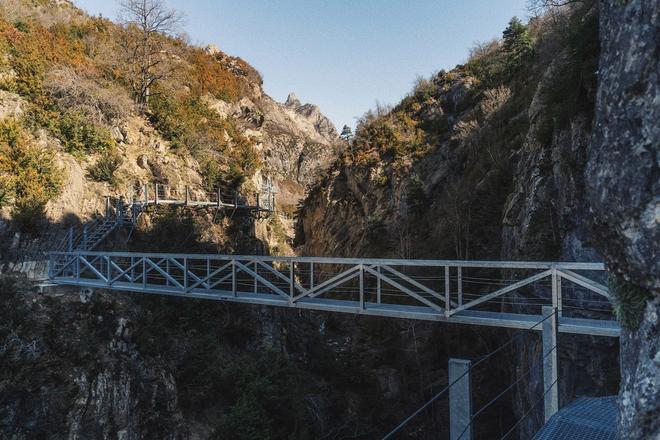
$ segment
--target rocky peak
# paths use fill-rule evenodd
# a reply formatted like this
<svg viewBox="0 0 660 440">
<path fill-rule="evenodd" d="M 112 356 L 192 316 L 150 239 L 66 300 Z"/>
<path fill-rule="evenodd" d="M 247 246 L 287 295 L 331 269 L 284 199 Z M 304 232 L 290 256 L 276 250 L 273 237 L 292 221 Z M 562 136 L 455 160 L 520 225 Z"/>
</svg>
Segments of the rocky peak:
<svg viewBox="0 0 660 440">
<path fill-rule="evenodd" d="M 295 94 L 296 93 L 290 92 L 287 98 L 287 99 L 284 104 L 287 108 L 288 107 L 296 109 L 301 106 L 301 102 Z"/>
<path fill-rule="evenodd" d="M 301 116 L 304 120 L 312 125 L 317 133 L 326 140 L 331 141 L 335 140 L 338 136 L 336 128 L 329 118 L 323 115 L 319 107 L 311 103 L 302 104 L 298 97 L 292 91 L 288 96 L 284 104 L 284 107 L 294 111 L 297 116 Z"/>
<path fill-rule="evenodd" d="M 212 56 L 214 56 L 220 54 L 221 52 L 217 45 L 213 44 L 208 44 L 204 49 L 206 53 Z"/>
</svg>

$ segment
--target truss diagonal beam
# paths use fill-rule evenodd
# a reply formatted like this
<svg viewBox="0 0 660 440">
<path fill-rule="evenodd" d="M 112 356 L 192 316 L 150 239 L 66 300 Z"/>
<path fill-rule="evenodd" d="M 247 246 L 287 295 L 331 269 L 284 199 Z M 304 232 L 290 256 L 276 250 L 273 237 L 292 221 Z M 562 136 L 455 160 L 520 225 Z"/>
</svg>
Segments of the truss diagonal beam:
<svg viewBox="0 0 660 440">
<path fill-rule="evenodd" d="M 413 298 L 419 301 L 437 311 L 444 314 L 444 309 L 440 306 L 427 299 L 408 288 L 398 283 L 385 275 L 374 270 L 370 267 L 364 267 L 364 270 L 370 273 L 385 282 L 407 294 Z"/>
<path fill-rule="evenodd" d="M 290 284 L 291 281 L 290 278 L 283 274 L 272 266 L 265 263 L 261 261 L 255 261 L 259 266 L 264 268 L 282 280 Z M 304 288 L 299 284 L 294 282 L 294 285 L 296 289 L 304 293 L 304 294 L 308 294 L 308 290 Z"/>
<path fill-rule="evenodd" d="M 255 279 L 271 289 L 283 297 L 290 298 L 290 296 L 269 281 L 253 271 L 243 264 L 238 261 L 234 262 L 238 268 L 239 267 L 246 273 L 254 277 Z"/>
<path fill-rule="evenodd" d="M 424 285 L 418 282 L 406 275 L 394 269 L 387 265 L 383 265 L 379 266 L 386 270 L 430 295 L 444 302 L 446 300 L 444 295 L 440 294 Z M 453 301 L 451 301 L 451 305 L 455 307 L 457 304 Z"/>
<path fill-rule="evenodd" d="M 124 269 L 122 268 L 110 258 L 108 261 L 119 273 L 117 276 L 110 278 L 109 284 L 111 284 L 118 280 L 124 275 L 130 282 L 135 282 L 138 277 L 134 279 L 127 273 L 142 263 L 142 259 L 141 258 L 131 264 L 128 268 Z"/>
<path fill-rule="evenodd" d="M 587 278 L 579 274 L 569 270 L 558 270 L 557 274 L 562 277 L 584 287 L 609 299 L 611 299 L 611 295 L 608 288 L 601 284 Z"/>
<path fill-rule="evenodd" d="M 107 283 L 108 279 L 102 274 L 89 262 L 88 262 L 86 258 L 82 256 L 78 256 L 79 260 L 93 272 L 98 278 Z"/>
<path fill-rule="evenodd" d="M 151 266 L 155 270 L 161 274 L 161 275 L 181 289 L 184 289 L 184 287 L 179 281 L 174 278 L 167 272 L 161 268 L 158 264 L 165 261 L 165 259 L 161 259 L 157 265 L 157 263 L 155 263 L 149 258 L 145 258 L 145 262 Z M 149 271 L 145 271 L 145 280 L 146 278 L 146 273 Z"/>
<path fill-rule="evenodd" d="M 470 308 L 495 298 L 509 292 L 551 275 L 553 270 L 547 270 L 524 279 L 486 295 L 467 303 L 464 303 L 463 305 L 451 310 L 450 313 L 453 314 Z"/>
</svg>

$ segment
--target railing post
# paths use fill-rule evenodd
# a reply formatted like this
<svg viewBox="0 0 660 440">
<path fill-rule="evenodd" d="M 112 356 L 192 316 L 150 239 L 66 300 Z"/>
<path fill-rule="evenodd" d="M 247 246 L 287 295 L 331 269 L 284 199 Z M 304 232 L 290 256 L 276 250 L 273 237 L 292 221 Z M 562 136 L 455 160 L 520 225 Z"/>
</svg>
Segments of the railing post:
<svg viewBox="0 0 660 440">
<path fill-rule="evenodd" d="M 458 307 L 462 306 L 463 302 L 463 292 L 462 271 L 462 267 L 458 265 L 457 270 L 457 283 L 458 303 Z"/>
<path fill-rule="evenodd" d="M 188 206 L 189 204 L 189 187 L 187 184 L 185 187 L 185 206 Z"/>
<path fill-rule="evenodd" d="M 313 289 L 314 287 L 314 262 L 310 262 L 310 289 Z"/>
<path fill-rule="evenodd" d="M 254 262 L 254 270 L 255 274 L 254 281 L 254 293 L 257 294 L 258 292 L 258 283 L 256 275 L 258 275 L 258 265 L 256 259 Z"/>
<path fill-rule="evenodd" d="M 145 205 L 148 204 L 148 184 L 145 183 L 144 186 L 144 199 Z"/>
<path fill-rule="evenodd" d="M 238 191 L 236 190 L 234 190 L 234 207 L 237 208 L 238 206 Z"/>
<path fill-rule="evenodd" d="M 553 269 L 552 280 L 553 304 L 553 306 L 557 308 L 557 313 L 558 317 L 562 317 L 562 280 L 560 275 L 555 266 Z"/>
<path fill-rule="evenodd" d="M 185 256 L 184 258 L 184 292 L 187 293 L 188 293 L 188 260 Z"/>
<path fill-rule="evenodd" d="M 83 225 L 83 230 L 82 245 L 82 249 L 85 250 L 87 249 L 87 225 Z"/>
<path fill-rule="evenodd" d="M 471 377 L 470 370 L 472 361 L 460 359 L 450 358 L 448 366 L 449 402 L 450 424 L 450 440 L 472 440 L 472 428 L 470 424 L 472 415 L 471 382 Z"/>
<path fill-rule="evenodd" d="M 449 266 L 445 266 L 445 315 L 448 319 L 451 315 L 450 314 L 450 306 L 451 308 L 450 299 L 450 270 Z"/>
<path fill-rule="evenodd" d="M 360 263 L 359 268 L 359 297 L 360 309 L 363 310 L 365 309 L 364 286 L 364 265 Z"/>
<path fill-rule="evenodd" d="M 78 253 L 77 252 L 75 256 L 76 260 L 76 264 L 75 267 L 76 269 L 75 274 L 76 276 L 76 280 L 79 281 L 80 277 L 80 254 Z"/>
<path fill-rule="evenodd" d="M 217 204 L 218 208 L 222 206 L 221 191 L 220 187 L 218 187 L 217 192 Z"/>
<path fill-rule="evenodd" d="M 237 289 L 236 270 L 236 260 L 232 258 L 232 291 L 234 296 L 236 297 L 237 295 Z"/>
<path fill-rule="evenodd" d="M 294 275 L 295 269 L 294 264 L 295 264 L 293 260 L 290 260 L 290 265 L 289 263 L 290 269 L 290 297 L 289 301 L 290 305 L 293 301 L 294 295 Z"/>
<path fill-rule="evenodd" d="M 377 279 L 377 303 L 380 304 L 382 300 L 381 295 L 382 297 L 381 290 L 381 280 L 380 275 L 382 270 L 380 264 L 377 268 L 377 269 L 379 276 Z"/>
<path fill-rule="evenodd" d="M 105 218 L 108 218 L 110 215 L 110 197 L 108 196 L 104 196 L 105 202 Z"/>
<path fill-rule="evenodd" d="M 556 308 L 558 304 L 557 278 L 557 271 L 555 265 L 556 264 L 552 264 L 551 269 L 551 278 L 552 300 L 552 307 Z"/>
<path fill-rule="evenodd" d="M 211 274 L 211 262 L 210 258 L 207 257 L 206 262 L 206 279 L 207 279 L 206 283 L 208 287 L 207 286 L 207 290 L 210 290 L 211 286 L 211 278 L 210 280 Z M 202 283 L 202 287 L 204 287 L 203 285 Z"/>
<path fill-rule="evenodd" d="M 108 256 L 106 256 L 107 272 L 107 285 L 110 286 L 111 286 L 111 279 L 112 273 L 110 261 L 110 257 Z"/>
<path fill-rule="evenodd" d="M 131 272 L 130 276 L 131 280 L 131 284 L 135 283 L 135 273 L 134 258 L 132 255 L 130 258 Z"/>
<path fill-rule="evenodd" d="M 170 274 L 170 261 L 168 257 L 165 261 L 166 269 L 165 267 L 165 271 L 169 276 Z M 166 286 L 170 286 L 170 282 L 168 278 L 165 278 Z"/>
<path fill-rule="evenodd" d="M 160 184 L 156 183 L 154 185 L 154 192 L 155 190 L 154 198 L 154 202 L 157 206 L 159 198 L 159 192 L 158 194 L 159 189 L 159 185 Z"/>
<path fill-rule="evenodd" d="M 256 194 L 256 202 L 257 210 L 261 209 L 260 208 L 260 195 L 258 191 Z"/>
<path fill-rule="evenodd" d="M 557 307 L 542 306 L 543 321 L 542 328 L 543 365 L 544 401 L 544 417 L 546 422 L 559 410 L 558 383 L 558 370 L 557 323 Z"/>
</svg>

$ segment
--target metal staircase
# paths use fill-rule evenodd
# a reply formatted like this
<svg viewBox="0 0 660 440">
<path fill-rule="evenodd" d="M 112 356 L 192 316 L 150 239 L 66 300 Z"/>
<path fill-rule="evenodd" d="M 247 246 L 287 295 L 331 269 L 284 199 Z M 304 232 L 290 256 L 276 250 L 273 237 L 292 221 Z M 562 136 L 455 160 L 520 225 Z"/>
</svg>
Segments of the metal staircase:
<svg viewBox="0 0 660 440">
<path fill-rule="evenodd" d="M 137 213 L 133 206 L 127 207 L 122 200 L 117 201 L 116 207 L 111 207 L 109 199 L 106 199 L 106 212 L 104 216 L 79 226 L 70 228 L 65 238 L 58 247 L 60 251 L 72 252 L 79 251 L 88 251 L 96 249 L 111 233 L 120 227 L 127 226 L 131 227 L 135 224 L 135 220 Z"/>
</svg>

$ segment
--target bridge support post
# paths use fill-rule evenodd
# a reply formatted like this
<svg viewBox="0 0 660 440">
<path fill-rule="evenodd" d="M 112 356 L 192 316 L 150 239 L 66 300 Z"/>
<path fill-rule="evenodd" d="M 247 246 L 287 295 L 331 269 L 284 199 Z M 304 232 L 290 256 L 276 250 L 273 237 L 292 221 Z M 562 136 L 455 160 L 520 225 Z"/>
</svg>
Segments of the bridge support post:
<svg viewBox="0 0 660 440">
<path fill-rule="evenodd" d="M 448 366 L 449 400 L 450 426 L 450 440 L 472 440 L 472 428 L 470 424 L 472 413 L 471 384 L 471 377 L 470 373 L 471 361 L 460 359 L 450 358 Z"/>
<path fill-rule="evenodd" d="M 544 415 L 545 423 L 559 410 L 558 385 L 558 358 L 557 354 L 558 350 L 557 343 L 557 327 L 558 315 L 556 307 L 544 306 L 542 312 L 544 320 L 542 326 L 543 367 Z"/>
</svg>

